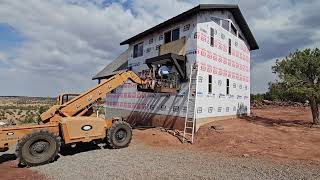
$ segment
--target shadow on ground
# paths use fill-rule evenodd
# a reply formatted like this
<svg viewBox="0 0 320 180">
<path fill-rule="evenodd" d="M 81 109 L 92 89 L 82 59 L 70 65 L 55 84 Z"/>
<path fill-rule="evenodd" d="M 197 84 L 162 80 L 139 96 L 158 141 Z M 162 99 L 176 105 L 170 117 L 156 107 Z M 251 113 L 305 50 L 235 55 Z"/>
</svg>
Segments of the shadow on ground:
<svg viewBox="0 0 320 180">
<path fill-rule="evenodd" d="M 4 154 L 0 156 L 0 164 L 6 162 L 16 160 L 17 158 L 15 154 Z"/>
<path fill-rule="evenodd" d="M 98 144 L 90 143 L 80 143 L 75 146 L 76 147 L 66 146 L 62 146 L 60 151 L 60 155 L 65 156 L 70 156 L 84 152 L 92 151 L 94 150 L 105 149 L 109 149 L 110 147 L 106 145 L 102 146 L 96 145 Z"/>
<path fill-rule="evenodd" d="M 85 152 L 102 149 L 110 149 L 110 147 L 106 145 L 103 146 L 103 147 L 96 145 L 98 144 L 90 143 L 79 143 L 81 144 L 77 144 L 76 147 L 72 148 L 71 146 L 63 146 L 61 147 L 59 155 L 56 157 L 54 161 L 57 161 L 60 157 L 61 156 L 70 156 L 84 152 Z M 15 154 L 11 154 L 7 153 L 9 154 L 2 154 L 0 157 L 0 164 L 11 161 L 16 160 L 17 158 Z"/>
</svg>

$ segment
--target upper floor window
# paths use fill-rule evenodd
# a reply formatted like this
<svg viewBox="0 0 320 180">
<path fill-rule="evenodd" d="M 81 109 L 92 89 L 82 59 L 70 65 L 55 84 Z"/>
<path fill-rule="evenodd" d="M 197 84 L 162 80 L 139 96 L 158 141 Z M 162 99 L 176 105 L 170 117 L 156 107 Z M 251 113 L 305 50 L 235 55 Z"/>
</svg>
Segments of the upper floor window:
<svg viewBox="0 0 320 180">
<path fill-rule="evenodd" d="M 210 46 L 214 47 L 214 36 L 215 32 L 213 28 L 210 28 Z"/>
<path fill-rule="evenodd" d="M 228 20 L 224 20 L 223 18 L 222 22 L 222 26 L 225 30 L 229 31 L 229 21 Z"/>
<path fill-rule="evenodd" d="M 229 40 L 229 45 L 228 52 L 230 56 L 231 54 L 232 46 L 232 42 L 230 38 Z"/>
<path fill-rule="evenodd" d="M 171 30 L 167 32 L 164 33 L 164 43 L 168 43 L 172 41 L 178 40 L 180 37 L 180 30 L 178 27 L 177 29 Z"/>
<path fill-rule="evenodd" d="M 215 17 L 211 17 L 211 20 L 215 22 L 216 24 L 220 25 L 220 19 Z"/>
<path fill-rule="evenodd" d="M 143 42 L 139 43 L 135 45 L 134 44 L 133 54 L 133 58 L 134 58 L 138 57 L 143 56 Z"/>
<path fill-rule="evenodd" d="M 237 30 L 233 24 L 231 22 L 231 33 L 236 36 L 237 36 Z"/>
</svg>

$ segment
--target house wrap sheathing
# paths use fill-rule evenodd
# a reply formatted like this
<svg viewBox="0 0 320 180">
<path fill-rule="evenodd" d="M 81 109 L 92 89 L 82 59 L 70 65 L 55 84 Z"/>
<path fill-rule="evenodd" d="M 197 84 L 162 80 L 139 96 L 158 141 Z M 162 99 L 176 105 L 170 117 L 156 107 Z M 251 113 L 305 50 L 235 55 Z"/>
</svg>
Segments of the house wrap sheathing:
<svg viewBox="0 0 320 180">
<path fill-rule="evenodd" d="M 121 43 L 121 45 L 128 44 L 127 57 L 127 66 L 137 73 L 148 68 L 145 62 L 148 59 L 168 53 L 172 53 L 184 56 L 186 60 L 186 69 L 187 77 L 190 77 L 191 67 L 195 62 L 198 67 L 198 73 L 195 98 L 196 127 L 198 128 L 203 124 L 214 120 L 235 117 L 240 114 L 250 114 L 250 51 L 259 48 L 250 30 L 237 5 L 204 5 L 202 4 L 194 8 L 168 20 L 129 39 Z M 125 116 L 129 122 L 138 125 L 165 126 L 164 127 L 183 129 L 184 124 L 184 118 L 186 114 L 188 94 L 189 81 L 182 83 L 181 89 L 177 94 L 159 93 L 149 93 L 137 91 L 137 85 L 128 81 L 114 92 L 106 96 L 106 105 L 107 109 L 113 109 L 113 112 L 118 112 L 117 116 Z M 94 78 L 99 80 L 99 75 Z"/>
</svg>

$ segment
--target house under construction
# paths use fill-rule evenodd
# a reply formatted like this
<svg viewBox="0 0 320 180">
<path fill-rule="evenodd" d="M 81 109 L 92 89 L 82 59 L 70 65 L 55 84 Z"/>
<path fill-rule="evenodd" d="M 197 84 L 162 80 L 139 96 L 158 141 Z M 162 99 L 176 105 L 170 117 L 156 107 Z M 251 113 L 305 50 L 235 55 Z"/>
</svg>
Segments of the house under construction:
<svg viewBox="0 0 320 180">
<path fill-rule="evenodd" d="M 137 90 L 137 85 L 128 81 L 125 85 L 106 96 L 106 109 L 112 109 L 110 116 L 124 116 L 131 124 L 149 126 L 161 126 L 174 129 L 181 129 L 188 128 L 188 119 L 192 119 L 191 124 L 193 131 L 205 123 L 220 119 L 235 117 L 240 114 L 250 114 L 250 52 L 259 48 L 257 43 L 237 5 L 229 5 L 201 4 L 193 8 L 134 36 L 120 43 L 120 45 L 128 45 L 128 49 L 96 75 L 92 79 L 100 81 L 109 77 L 124 69 L 130 68 L 135 72 L 143 75 L 143 71 L 152 67 L 159 76 L 166 75 L 158 93 L 141 92 Z M 178 92 L 165 91 L 168 86 L 177 86 Z"/>
</svg>

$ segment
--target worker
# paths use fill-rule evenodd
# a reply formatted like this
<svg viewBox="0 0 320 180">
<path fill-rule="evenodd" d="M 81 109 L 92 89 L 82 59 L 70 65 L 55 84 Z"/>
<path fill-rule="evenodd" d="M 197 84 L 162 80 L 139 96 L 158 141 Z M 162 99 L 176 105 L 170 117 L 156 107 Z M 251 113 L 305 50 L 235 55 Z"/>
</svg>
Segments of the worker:
<svg viewBox="0 0 320 180">
<path fill-rule="evenodd" d="M 164 77 L 168 75 L 169 73 L 170 75 L 170 71 L 171 71 L 168 67 L 164 65 L 162 66 L 158 65 L 159 69 L 158 70 L 158 74 L 160 77 Z"/>
</svg>

